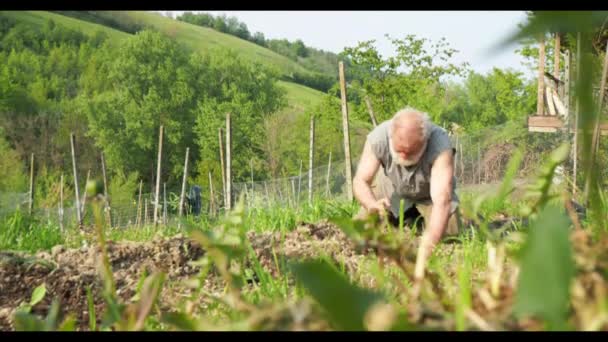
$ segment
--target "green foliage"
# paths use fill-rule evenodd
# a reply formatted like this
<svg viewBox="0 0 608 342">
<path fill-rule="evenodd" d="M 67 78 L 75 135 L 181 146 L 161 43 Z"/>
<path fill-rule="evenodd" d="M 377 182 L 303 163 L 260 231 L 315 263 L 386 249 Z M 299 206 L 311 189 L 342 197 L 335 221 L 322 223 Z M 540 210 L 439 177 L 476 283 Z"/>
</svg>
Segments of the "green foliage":
<svg viewBox="0 0 608 342">
<path fill-rule="evenodd" d="M 250 178 L 250 159 L 254 164 L 254 174 L 265 174 L 263 144 L 265 137 L 263 123 L 268 116 L 285 105 L 285 91 L 276 85 L 273 72 L 259 65 L 249 64 L 231 52 L 219 52 L 209 57 L 195 57 L 196 66 L 195 73 L 199 77 L 198 82 L 206 87 L 194 112 L 195 118 L 194 132 L 199 150 L 200 160 L 196 169 L 202 183 L 207 183 L 208 172 L 211 171 L 217 185 L 221 184 L 221 174 L 219 158 L 219 142 L 218 131 L 221 127 L 225 134 L 226 113 L 230 113 L 231 117 L 232 141 L 231 140 L 233 180 L 237 181 Z M 225 136 L 222 145 L 226 153 Z"/>
<path fill-rule="evenodd" d="M 338 77 L 338 67 L 339 58 L 336 54 L 306 46 L 302 40 L 298 39 L 293 42 L 291 42 L 286 39 L 265 39 L 264 34 L 260 32 L 251 34 L 248 29 L 246 24 L 238 21 L 237 17 L 216 16 L 206 13 L 198 13 L 186 12 L 176 18 L 179 20 L 200 26 L 212 28 L 221 32 L 229 34 L 265 47 L 302 65 L 307 69 L 314 71 L 314 73 L 306 72 L 295 72 L 290 75 L 285 75 L 283 79 L 292 81 L 325 92 L 335 83 Z"/>
<path fill-rule="evenodd" d="M 436 100 L 444 97 L 446 88 L 442 81 L 446 77 L 464 75 L 468 66 L 465 62 L 459 66 L 448 61 L 458 51 L 450 47 L 444 38 L 435 43 L 425 38 L 419 38 L 414 35 L 408 35 L 401 39 L 392 38 L 386 34 L 386 37 L 395 48 L 396 56 L 385 58 L 381 56 L 374 46 L 375 40 L 361 42 L 355 47 L 347 47 L 342 54 L 352 61 L 351 72 L 361 79 L 361 96 L 368 96 L 379 121 L 387 120 L 398 110 L 407 106 L 417 108 L 428 112 L 433 120 L 439 121 L 441 112 L 441 102 Z M 359 101 L 354 111 L 359 113 L 360 118 L 367 116 L 367 108 L 364 101 Z M 445 63 L 438 62 L 439 59 Z"/>
<path fill-rule="evenodd" d="M 19 192 L 25 190 L 27 179 L 24 170 L 24 166 L 21 161 L 17 152 L 13 149 L 11 147 L 5 138 L 3 128 L 0 126 L 0 192 Z"/>
<path fill-rule="evenodd" d="M 43 220 L 34 218 L 22 213 L 21 211 L 15 211 L 12 215 L 4 217 L 0 220 L 0 250 L 12 249 L 32 252 L 36 252 L 42 250 L 49 250 L 54 246 L 62 243 L 64 240 L 59 227 L 50 224 L 46 224 Z"/>
<path fill-rule="evenodd" d="M 536 102 L 536 90 L 533 83 L 525 81 L 521 72 L 493 68 L 486 76 L 471 71 L 462 85 L 454 84 L 448 87 L 447 92 L 449 99 L 443 112 L 442 119 L 457 123 L 465 127 L 467 131 L 474 132 L 482 128 L 503 124 L 509 122 L 523 122 L 527 116 L 535 110 Z"/>
<path fill-rule="evenodd" d="M 575 272 L 569 237 L 569 229 L 570 223 L 563 209 L 549 205 L 543 209 L 538 218 L 532 225 L 528 237 L 520 255 L 521 273 L 518 284 L 515 306 L 514 310 L 520 317 L 528 315 L 539 316 L 548 323 L 550 329 L 564 330 L 570 295 L 570 284 Z"/>
<path fill-rule="evenodd" d="M 44 283 L 35 288 L 33 291 L 29 302 L 23 302 L 17 309 L 18 311 L 26 313 L 30 313 L 32 308 L 41 301 L 44 297 L 46 293 L 46 287 Z"/>
<path fill-rule="evenodd" d="M 133 172 L 127 175 L 119 171 L 109 180 L 108 191 L 112 205 L 123 206 L 132 205 L 136 196 L 139 186 L 138 182 L 139 176 L 137 172 Z M 102 182 L 99 186 L 103 187 Z"/>
<path fill-rule="evenodd" d="M 373 305 L 378 303 L 382 300 L 382 296 L 378 293 L 352 285 L 341 273 L 324 261 L 319 260 L 313 261 L 302 262 L 292 265 L 293 272 L 295 273 L 296 277 L 330 316 L 331 321 L 335 324 L 337 329 L 347 331 L 357 331 L 366 330 L 365 323 L 365 317 L 368 311 Z"/>
</svg>

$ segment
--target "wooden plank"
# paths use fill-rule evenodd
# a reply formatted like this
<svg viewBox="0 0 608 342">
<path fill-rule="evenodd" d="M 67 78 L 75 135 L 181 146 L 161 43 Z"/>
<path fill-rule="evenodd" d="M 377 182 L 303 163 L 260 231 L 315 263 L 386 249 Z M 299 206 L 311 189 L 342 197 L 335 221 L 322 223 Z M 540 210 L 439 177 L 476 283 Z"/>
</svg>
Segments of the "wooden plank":
<svg viewBox="0 0 608 342">
<path fill-rule="evenodd" d="M 564 74 L 565 84 L 563 88 L 563 97 L 565 101 L 566 112 L 569 113 L 570 103 L 570 52 L 568 49 L 565 54 L 565 64 L 564 69 L 565 67 Z"/>
<path fill-rule="evenodd" d="M 559 33 L 555 33 L 555 37 L 554 56 L 554 71 L 553 73 L 556 79 L 560 80 L 560 73 L 559 75 L 560 69 L 561 45 Z M 555 82 L 555 87 L 557 90 L 559 86 L 559 82 Z"/>
<path fill-rule="evenodd" d="M 554 105 L 554 101 L 552 93 L 552 89 L 550 87 L 546 87 L 546 98 L 549 115 L 554 116 L 556 115 L 556 110 Z"/>
<path fill-rule="evenodd" d="M 558 117 L 552 116 L 529 116 L 528 119 L 528 126 L 531 127 L 545 127 L 560 128 L 564 126 L 564 123 Z"/>
<path fill-rule="evenodd" d="M 544 127 L 536 126 L 538 127 L 533 126 L 529 126 L 529 132 L 534 132 L 549 133 L 553 133 L 557 132 L 558 129 L 557 128 L 549 127 Z"/>
<path fill-rule="evenodd" d="M 555 89 L 552 89 L 552 93 L 553 101 L 555 105 L 555 109 L 556 109 L 558 114 L 567 118 L 567 110 L 566 108 L 560 99 Z"/>
<path fill-rule="evenodd" d="M 544 37 L 540 36 L 539 53 L 538 75 L 537 104 L 537 113 L 540 115 L 544 115 L 544 91 L 545 87 L 544 84 L 545 52 L 545 46 Z"/>
</svg>

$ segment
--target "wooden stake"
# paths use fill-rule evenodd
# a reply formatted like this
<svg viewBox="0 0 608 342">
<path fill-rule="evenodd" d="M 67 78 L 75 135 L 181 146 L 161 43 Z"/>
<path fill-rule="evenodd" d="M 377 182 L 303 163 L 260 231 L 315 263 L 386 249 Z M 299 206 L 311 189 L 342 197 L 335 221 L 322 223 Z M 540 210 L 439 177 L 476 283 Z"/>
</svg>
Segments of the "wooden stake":
<svg viewBox="0 0 608 342">
<path fill-rule="evenodd" d="M 278 183 L 277 188 L 279 194 L 279 198 L 282 203 L 283 201 L 283 197 L 281 189 L 281 185 L 282 184 Z"/>
<path fill-rule="evenodd" d="M 265 193 L 266 193 L 267 205 L 270 205 L 270 200 L 268 188 L 266 180 L 264 183 Z"/>
<path fill-rule="evenodd" d="M 560 73 L 560 62 L 561 52 L 560 35 L 556 31 L 555 36 L 554 57 L 554 71 L 553 73 L 556 80 L 560 80 L 561 80 Z M 557 81 L 555 83 L 555 89 L 558 90 L 559 88 L 559 82 Z"/>
<path fill-rule="evenodd" d="M 566 49 L 565 53 L 564 80 L 563 96 L 564 100 L 564 104 L 566 108 L 566 116 L 568 117 L 570 113 L 569 114 L 570 106 L 570 62 L 571 64 L 570 57 L 570 51 Z"/>
<path fill-rule="evenodd" d="M 251 186 L 250 201 L 249 205 L 251 206 L 253 204 L 254 196 L 254 186 L 253 169 L 253 159 L 250 160 L 251 179 Z"/>
<path fill-rule="evenodd" d="M 148 198 L 144 199 L 144 225 L 148 225 L 148 204 L 147 199 Z"/>
<path fill-rule="evenodd" d="M 223 136 L 223 133 L 221 128 L 219 128 L 219 146 L 220 158 L 222 181 L 222 190 L 224 201 L 224 205 L 227 209 L 228 206 L 227 201 L 227 196 L 226 179 L 224 161 L 223 144 L 222 140 Z"/>
<path fill-rule="evenodd" d="M 478 184 L 481 184 L 481 155 L 479 142 L 478 144 Z"/>
<path fill-rule="evenodd" d="M 538 83 L 537 106 L 537 115 L 544 116 L 544 92 L 545 88 L 544 84 L 545 54 L 545 43 L 544 38 L 541 34 L 539 49 L 539 54 L 538 77 Z"/>
<path fill-rule="evenodd" d="M 106 173 L 105 160 L 103 152 L 101 154 L 101 159 L 102 171 L 104 186 L 104 195 L 106 202 L 106 218 L 110 227 L 112 227 L 111 213 L 111 209 L 110 200 L 108 196 L 108 186 Z"/>
<path fill-rule="evenodd" d="M 73 132 L 70 136 L 71 146 L 71 153 L 72 157 L 73 171 L 75 191 L 76 210 L 78 224 L 80 228 L 82 225 L 82 218 L 80 208 L 80 200 L 78 182 L 77 172 L 76 168 L 75 145 L 75 137 Z"/>
<path fill-rule="evenodd" d="M 299 200 L 301 192 L 301 188 L 302 172 L 302 167 L 303 163 L 301 159 L 300 161 L 299 175 L 298 180 L 298 191 L 297 195 L 298 201 L 299 204 Z"/>
<path fill-rule="evenodd" d="M 211 214 L 215 214 L 215 206 L 213 192 L 213 186 L 211 172 L 208 172 L 209 180 L 210 198 L 210 212 Z"/>
<path fill-rule="evenodd" d="M 577 171 L 578 149 L 578 137 L 579 125 L 580 103 L 580 97 L 576 95 L 575 108 L 575 125 L 574 136 L 573 153 L 574 157 L 573 164 L 573 188 L 572 192 L 574 197 L 576 195 L 577 187 Z M 581 56 L 581 35 L 579 31 L 577 34 L 577 41 L 576 68 L 575 81 L 578 88 L 579 85 L 580 78 Z"/>
<path fill-rule="evenodd" d="M 86 186 L 88 183 L 90 179 L 90 170 L 91 169 L 87 170 L 87 174 L 85 184 L 85 192 L 83 193 L 82 204 L 82 217 L 84 220 L 86 209 L 86 199 L 87 195 L 86 190 Z"/>
<path fill-rule="evenodd" d="M 313 185 L 313 170 L 314 148 L 314 115 L 311 115 L 310 128 L 310 137 L 309 160 L 309 177 L 308 181 L 309 185 L 308 194 L 308 199 L 309 203 L 312 203 L 312 197 L 313 193 L 312 189 Z"/>
<path fill-rule="evenodd" d="M 232 206 L 232 194 L 231 161 L 231 130 L 230 113 L 226 113 L 226 186 L 227 210 L 231 210 Z"/>
<path fill-rule="evenodd" d="M 141 217 L 141 204 L 142 192 L 143 180 L 140 180 L 139 189 L 138 199 L 137 208 L 137 215 L 136 224 L 139 228 L 142 222 Z"/>
<path fill-rule="evenodd" d="M 184 170 L 182 182 L 182 183 L 179 206 L 179 217 L 182 217 L 183 210 L 185 197 L 186 182 L 187 176 L 187 172 L 189 153 L 189 146 L 186 150 L 186 153 L 184 166 Z"/>
<path fill-rule="evenodd" d="M 329 177 L 330 179 L 331 165 L 331 161 L 332 153 L 330 150 L 329 154 L 329 158 L 327 175 L 326 180 L 326 191 L 328 198 L 330 194 Z"/>
<path fill-rule="evenodd" d="M 163 224 L 166 225 L 167 223 L 167 212 L 166 193 L 166 182 L 163 182 Z"/>
<path fill-rule="evenodd" d="M 60 180 L 60 199 L 59 216 L 59 220 L 60 228 L 62 232 L 64 231 L 63 218 L 64 217 L 63 212 L 64 209 L 63 204 L 63 187 L 64 179 L 64 175 L 62 172 Z"/>
<path fill-rule="evenodd" d="M 592 167 L 595 167 L 595 163 L 598 149 L 599 149 L 599 142 L 601 119 L 603 100 L 605 92 L 606 86 L 606 78 L 608 74 L 608 43 L 606 46 L 606 51 L 604 61 L 603 69 L 600 81 L 600 87 L 598 99 L 598 106 L 597 113 L 595 119 L 595 124 L 592 139 L 591 163 Z M 585 192 L 586 202 L 588 202 L 588 197 L 591 185 L 589 182 L 590 178 L 588 176 L 585 186 Z"/>
<path fill-rule="evenodd" d="M 157 167 L 155 198 L 154 209 L 154 225 L 156 228 L 158 217 L 158 211 L 160 199 L 159 197 L 160 185 L 161 162 L 162 152 L 163 129 L 163 125 L 160 125 L 159 140 Z"/>
<path fill-rule="evenodd" d="M 459 150 L 461 154 L 460 159 L 460 168 L 461 170 L 460 174 L 463 179 L 465 178 L 464 173 L 464 159 L 462 143 L 459 138 L 459 143 L 458 141 L 459 146 Z"/>
<path fill-rule="evenodd" d="M 293 178 L 289 179 L 291 180 L 292 198 L 293 199 L 292 204 L 293 205 L 295 206 L 296 202 L 296 199 L 295 182 Z"/>
<path fill-rule="evenodd" d="M 31 215 L 33 210 L 34 192 L 34 153 L 31 153 L 30 172 L 30 183 L 29 200 L 29 204 L 28 209 L 29 215 Z"/>
<path fill-rule="evenodd" d="M 372 123 L 374 127 L 377 127 L 377 122 L 372 106 L 371 101 L 368 96 L 365 96 L 365 100 L 368 110 Z"/>
<path fill-rule="evenodd" d="M 354 199 L 353 193 L 352 176 L 352 170 L 350 150 L 349 125 L 348 118 L 347 97 L 343 62 L 339 62 L 339 74 L 340 80 L 341 98 L 341 102 L 343 122 L 344 145 L 345 161 L 346 180 L 347 186 L 347 197 L 350 202 Z"/>
</svg>

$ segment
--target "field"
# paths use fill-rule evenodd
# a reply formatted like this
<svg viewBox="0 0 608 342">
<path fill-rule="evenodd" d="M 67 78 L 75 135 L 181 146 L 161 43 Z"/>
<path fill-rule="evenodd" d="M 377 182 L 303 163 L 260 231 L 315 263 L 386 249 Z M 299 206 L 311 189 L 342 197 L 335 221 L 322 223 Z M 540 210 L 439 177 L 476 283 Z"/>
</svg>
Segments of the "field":
<svg viewBox="0 0 608 342">
<path fill-rule="evenodd" d="M 499 330 L 604 330 L 608 328 L 605 294 L 608 264 L 608 241 L 594 230 L 580 228 L 586 214 L 552 195 L 561 194 L 551 186 L 551 176 L 561 157 L 557 149 L 534 180 L 544 189 L 538 198 L 534 196 L 534 182 L 523 185 L 508 175 L 503 183 L 461 193 L 465 227 L 456 238 L 444 239 L 428 262 L 423 283 L 414 282 L 413 273 L 420 233 L 411 227 L 391 228 L 376 216 L 363 221 L 351 219 L 359 208 L 350 202 L 321 200 L 294 208 L 272 207 L 245 209 L 241 202 L 233 211 L 214 218 L 187 218 L 179 225 L 118 229 L 104 228 L 100 211 L 96 212 L 97 224 L 82 231 L 72 228 L 63 233 L 56 227 L 39 226 L 18 214 L 2 228 L 0 263 L 0 325 L 2 329 L 131 330 Z M 526 215 L 523 207 L 539 214 Z M 36 228 L 35 235 L 23 234 Z"/>
</svg>

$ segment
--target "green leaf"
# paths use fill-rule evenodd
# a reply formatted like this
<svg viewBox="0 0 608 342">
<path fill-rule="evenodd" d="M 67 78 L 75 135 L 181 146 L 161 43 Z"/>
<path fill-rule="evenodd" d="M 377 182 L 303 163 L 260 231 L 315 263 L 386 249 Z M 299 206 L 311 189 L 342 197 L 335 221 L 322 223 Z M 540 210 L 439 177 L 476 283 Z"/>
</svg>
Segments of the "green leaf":
<svg viewBox="0 0 608 342">
<path fill-rule="evenodd" d="M 173 326 L 180 330 L 189 331 L 196 331 L 198 326 L 195 320 L 194 320 L 184 313 L 179 312 L 175 313 L 171 312 L 169 313 L 164 313 L 162 316 L 161 321 L 165 323 Z"/>
<path fill-rule="evenodd" d="M 17 311 L 14 316 L 15 326 L 16 331 L 44 331 L 44 322 L 40 319 L 35 316 L 25 312 Z"/>
<path fill-rule="evenodd" d="M 333 217 L 328 220 L 337 225 L 348 237 L 352 239 L 356 239 L 360 238 L 360 234 L 362 230 L 361 226 L 357 224 L 359 222 L 347 217 Z"/>
<path fill-rule="evenodd" d="M 470 259 L 466 257 L 463 265 L 459 266 L 458 276 L 459 288 L 459 296 L 457 300 L 456 313 L 456 328 L 458 331 L 462 331 L 466 330 L 466 321 L 465 314 L 466 310 L 471 307 L 471 301 L 470 276 L 471 270 Z"/>
<path fill-rule="evenodd" d="M 31 298 L 30 303 L 29 305 L 33 307 L 43 299 L 46 293 L 46 289 L 45 284 L 41 284 L 41 285 L 35 288 L 33 292 Z"/>
<path fill-rule="evenodd" d="M 60 313 L 60 308 L 59 301 L 55 299 L 52 303 L 46 318 L 45 325 L 45 331 L 51 331 L 55 329 L 58 325 Z"/>
<path fill-rule="evenodd" d="M 88 307 L 89 315 L 89 328 L 92 332 L 96 330 L 96 316 L 94 302 L 91 290 L 91 286 L 88 286 L 86 289 Z"/>
<path fill-rule="evenodd" d="M 58 328 L 58 331 L 75 331 L 76 329 L 76 322 L 74 317 L 70 315 L 70 316 L 67 317 Z"/>
<path fill-rule="evenodd" d="M 546 320 L 552 329 L 560 329 L 564 327 L 565 318 L 568 308 L 570 283 L 575 271 L 569 237 L 569 220 L 565 214 L 558 206 L 547 206 L 541 213 L 537 221 L 532 224 L 529 235 L 520 253 L 520 263 L 521 269 L 514 311 L 519 317 L 528 316 L 538 316 Z"/>
<path fill-rule="evenodd" d="M 366 313 L 371 306 L 377 302 L 383 300 L 382 296 L 378 293 L 352 285 L 347 279 L 334 268 L 324 261 L 314 260 L 289 265 L 296 277 L 329 315 L 332 322 L 340 329 L 351 331 L 358 331 L 365 330 L 364 325 L 364 318 Z"/>
</svg>

